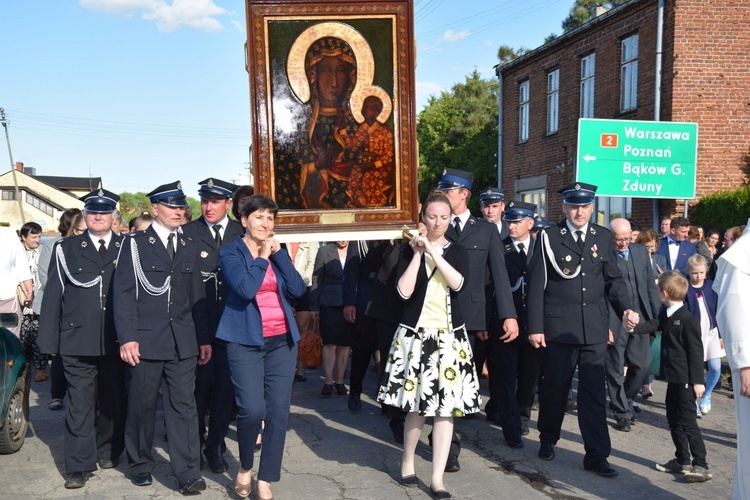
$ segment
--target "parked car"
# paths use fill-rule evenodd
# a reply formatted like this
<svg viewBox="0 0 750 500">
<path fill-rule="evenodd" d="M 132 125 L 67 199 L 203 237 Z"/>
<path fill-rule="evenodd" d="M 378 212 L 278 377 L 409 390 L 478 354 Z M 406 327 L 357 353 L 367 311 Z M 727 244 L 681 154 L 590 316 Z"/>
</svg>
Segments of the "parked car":
<svg viewBox="0 0 750 500">
<path fill-rule="evenodd" d="M 2 384 L 0 391 L 0 454 L 9 454 L 18 451 L 24 442 L 28 426 L 30 382 L 31 381 L 29 364 L 25 358 L 22 345 L 18 338 L 5 327 L 14 327 L 19 320 L 18 315 L 14 313 L 1 313 L 0 318 L 0 380 Z"/>
</svg>

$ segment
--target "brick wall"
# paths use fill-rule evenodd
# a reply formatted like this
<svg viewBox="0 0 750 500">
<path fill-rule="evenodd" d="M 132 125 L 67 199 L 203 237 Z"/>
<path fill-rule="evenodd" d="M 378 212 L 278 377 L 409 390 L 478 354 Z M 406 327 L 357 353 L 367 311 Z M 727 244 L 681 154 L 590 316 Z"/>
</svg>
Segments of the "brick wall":
<svg viewBox="0 0 750 500">
<path fill-rule="evenodd" d="M 551 221 L 562 217 L 559 188 L 574 181 L 580 99 L 580 57 L 596 52 L 594 118 L 654 120 L 657 0 L 641 0 L 608 17 L 601 18 L 573 36 L 551 43 L 503 72 L 503 178 L 501 183 L 513 198 L 515 180 L 547 174 L 548 212 Z M 710 8 L 701 0 L 666 1 L 663 36 L 661 121 L 699 122 L 698 197 L 722 189 L 739 187 L 747 177 L 750 156 L 748 139 L 750 91 L 749 0 L 723 2 L 721 7 Z M 639 35 L 637 110 L 619 113 L 621 39 L 635 33 Z M 559 131 L 546 136 L 546 99 L 548 70 L 560 69 Z M 527 79 L 530 83 L 530 124 L 528 141 L 519 144 L 518 85 Z M 652 199 L 633 199 L 633 215 L 644 228 L 652 225 L 653 205 Z M 661 200 L 658 207 L 661 216 L 684 212 L 683 201 Z M 565 165 L 563 173 L 555 167 Z"/>
</svg>

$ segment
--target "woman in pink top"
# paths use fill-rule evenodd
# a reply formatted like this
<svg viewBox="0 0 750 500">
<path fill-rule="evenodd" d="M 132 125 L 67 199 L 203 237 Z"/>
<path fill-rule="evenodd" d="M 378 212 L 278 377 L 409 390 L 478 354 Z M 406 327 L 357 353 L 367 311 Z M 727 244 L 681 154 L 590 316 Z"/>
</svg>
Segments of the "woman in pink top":
<svg viewBox="0 0 750 500">
<path fill-rule="evenodd" d="M 306 286 L 287 253 L 272 236 L 278 207 L 272 199 L 262 195 L 252 195 L 243 202 L 240 221 L 245 229 L 244 235 L 220 250 L 220 261 L 230 292 L 217 331 L 216 340 L 226 343 L 230 373 L 238 407 L 237 431 L 240 459 L 234 490 L 242 498 L 249 497 L 256 438 L 260 430 L 261 421 L 266 421 L 257 476 L 255 498 L 272 499 L 270 483 L 279 480 L 289 412 L 293 377 L 297 356 L 297 343 L 300 337 L 290 302 L 305 294 Z"/>
</svg>

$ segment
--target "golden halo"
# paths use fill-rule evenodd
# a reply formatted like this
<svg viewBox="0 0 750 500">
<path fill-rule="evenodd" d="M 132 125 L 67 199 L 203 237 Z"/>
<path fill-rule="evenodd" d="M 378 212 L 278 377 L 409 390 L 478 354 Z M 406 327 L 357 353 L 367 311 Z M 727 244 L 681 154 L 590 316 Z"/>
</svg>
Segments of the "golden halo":
<svg viewBox="0 0 750 500">
<path fill-rule="evenodd" d="M 294 42 L 289 52 L 286 68 L 289 84 L 296 97 L 303 103 L 307 103 L 310 99 L 310 89 L 305 70 L 305 56 L 311 45 L 317 40 L 324 37 L 335 37 L 347 42 L 352 49 L 357 63 L 357 79 L 350 98 L 350 109 L 355 120 L 359 123 L 365 122 L 360 109 L 365 98 L 372 95 L 377 96 L 383 103 L 383 110 L 376 119 L 383 124 L 388 118 L 392 110 L 392 100 L 385 90 L 377 86 L 372 85 L 375 66 L 371 47 L 361 34 L 351 26 L 338 22 L 324 22 L 312 26 L 303 31 Z"/>
</svg>

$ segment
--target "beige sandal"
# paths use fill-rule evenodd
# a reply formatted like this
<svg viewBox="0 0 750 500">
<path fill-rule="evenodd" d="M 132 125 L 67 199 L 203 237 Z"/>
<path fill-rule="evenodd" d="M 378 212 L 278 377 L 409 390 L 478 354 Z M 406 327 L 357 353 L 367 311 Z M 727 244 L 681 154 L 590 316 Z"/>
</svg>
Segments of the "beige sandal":
<svg viewBox="0 0 750 500">
<path fill-rule="evenodd" d="M 251 489 L 251 483 L 246 484 L 242 484 L 235 480 L 234 488 L 234 492 L 241 498 L 246 498 L 250 495 Z"/>
</svg>

